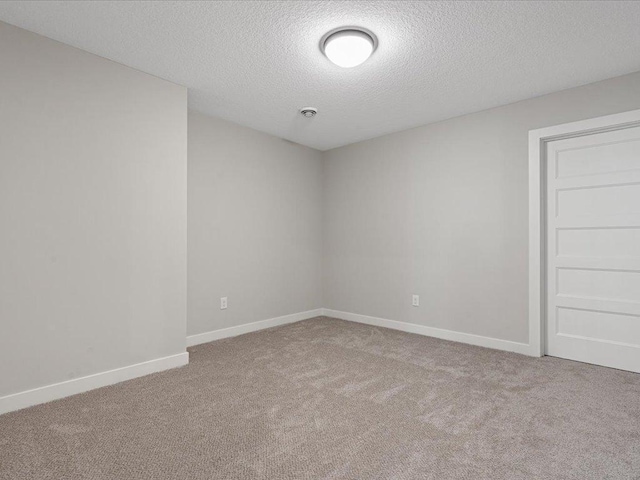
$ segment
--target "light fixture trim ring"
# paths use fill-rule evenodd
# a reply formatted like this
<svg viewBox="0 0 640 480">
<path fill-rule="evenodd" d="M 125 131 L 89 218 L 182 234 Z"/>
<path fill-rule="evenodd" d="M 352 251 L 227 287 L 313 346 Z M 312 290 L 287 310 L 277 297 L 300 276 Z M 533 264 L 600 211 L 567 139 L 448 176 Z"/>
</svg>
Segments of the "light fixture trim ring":
<svg viewBox="0 0 640 480">
<path fill-rule="evenodd" d="M 363 33 L 372 39 L 372 45 L 371 56 L 375 52 L 378 46 L 378 39 L 376 35 L 370 30 L 366 28 L 358 26 L 350 26 L 345 26 L 337 27 L 329 31 L 322 36 L 319 43 L 320 50 L 324 56 L 328 58 L 325 50 L 325 46 L 328 39 L 333 35 L 340 32 L 357 31 Z"/>
</svg>

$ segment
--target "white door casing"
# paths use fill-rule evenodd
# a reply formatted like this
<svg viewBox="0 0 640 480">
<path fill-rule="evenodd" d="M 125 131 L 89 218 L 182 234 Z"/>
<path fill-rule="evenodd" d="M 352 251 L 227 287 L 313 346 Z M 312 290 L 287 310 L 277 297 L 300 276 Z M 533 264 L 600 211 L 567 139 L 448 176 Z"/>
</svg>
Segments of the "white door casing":
<svg viewBox="0 0 640 480">
<path fill-rule="evenodd" d="M 640 371 L 640 110 L 530 132 L 530 348 L 533 355 L 547 354 L 632 371 Z"/>
</svg>

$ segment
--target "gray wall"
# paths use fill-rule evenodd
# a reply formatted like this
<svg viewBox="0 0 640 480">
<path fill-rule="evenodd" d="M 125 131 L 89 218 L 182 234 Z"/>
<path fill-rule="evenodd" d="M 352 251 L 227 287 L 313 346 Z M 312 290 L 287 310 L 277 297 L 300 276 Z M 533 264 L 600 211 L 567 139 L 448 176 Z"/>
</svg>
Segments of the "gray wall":
<svg viewBox="0 0 640 480">
<path fill-rule="evenodd" d="M 322 170 L 321 153 L 244 127 L 190 111 L 188 141 L 189 151 L 188 234 L 188 334 L 191 335 L 322 307 L 321 261 L 322 251 Z M 228 310 L 219 310 L 221 296 L 228 296 Z"/>
<path fill-rule="evenodd" d="M 520 342 L 528 342 L 528 130 L 640 108 L 640 72 L 390 135 L 329 151 L 324 153 L 324 306 L 333 309 Z M 411 307 L 411 294 L 420 294 L 421 307 Z"/>
<path fill-rule="evenodd" d="M 186 89 L 0 22 L 0 275 L 0 396 L 182 352 L 187 331 L 190 335 L 323 307 L 521 342 L 527 342 L 527 133 L 529 129 L 640 108 L 640 73 L 618 78 L 382 137 L 323 153 L 195 112 L 189 114 L 188 293 L 187 288 L 187 126 Z M 413 293 L 421 295 L 420 308 L 409 306 Z M 229 297 L 229 309 L 219 310 L 220 296 Z"/>
<path fill-rule="evenodd" d="M 0 22 L 0 356 L 0 396 L 166 356 L 185 351 L 186 311 L 186 206 L 187 92 L 184 88 Z"/>
</svg>

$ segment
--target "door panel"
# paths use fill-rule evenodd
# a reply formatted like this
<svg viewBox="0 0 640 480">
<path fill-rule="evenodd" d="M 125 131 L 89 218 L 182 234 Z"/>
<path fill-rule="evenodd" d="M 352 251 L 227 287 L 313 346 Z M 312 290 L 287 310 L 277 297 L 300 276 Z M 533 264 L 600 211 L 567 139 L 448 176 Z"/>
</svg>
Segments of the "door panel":
<svg viewBox="0 0 640 480">
<path fill-rule="evenodd" d="M 613 142 L 596 145 L 589 145 L 557 151 L 557 178 L 561 178 L 635 170 L 640 170 L 640 159 L 637 154 L 640 142 L 638 139 L 626 139 L 621 138 L 624 134 L 621 130 L 612 134 L 618 137 L 618 143 Z"/>
<path fill-rule="evenodd" d="M 565 257 L 592 257 L 605 258 L 609 256 L 613 258 L 640 258 L 640 228 L 588 228 L 584 229 L 568 229 L 558 230 L 557 237 L 557 255 Z"/>
<path fill-rule="evenodd" d="M 640 338 L 640 317 L 631 315 L 560 307 L 557 311 L 557 334 L 572 337 L 583 337 L 587 339 L 608 343 L 616 343 L 640 346 L 638 342 Z"/>
<path fill-rule="evenodd" d="M 548 142 L 547 147 L 547 302 L 546 354 L 617 368 L 640 372 L 640 126 Z"/>
<path fill-rule="evenodd" d="M 640 289 L 640 272 L 631 271 L 587 269 L 569 268 L 556 268 L 557 276 L 557 295 L 564 296 L 595 298 L 606 300 L 628 301 L 632 302 L 636 300 Z"/>
<path fill-rule="evenodd" d="M 613 185 L 557 190 L 557 216 L 602 216 L 626 214 L 640 214 L 640 206 L 638 199 L 640 195 L 640 183 L 630 185 Z"/>
</svg>

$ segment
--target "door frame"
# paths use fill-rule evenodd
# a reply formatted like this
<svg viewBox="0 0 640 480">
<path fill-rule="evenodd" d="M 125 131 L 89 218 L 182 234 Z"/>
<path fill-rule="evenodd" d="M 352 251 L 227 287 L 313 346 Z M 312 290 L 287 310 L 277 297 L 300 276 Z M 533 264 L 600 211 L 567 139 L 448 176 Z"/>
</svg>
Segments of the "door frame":
<svg viewBox="0 0 640 480">
<path fill-rule="evenodd" d="M 546 144 L 551 141 L 640 126 L 640 109 L 617 114 L 610 115 L 533 130 L 529 131 L 529 354 L 537 357 L 545 355 L 546 331 L 546 268 L 547 264 L 546 247 Z"/>
</svg>

